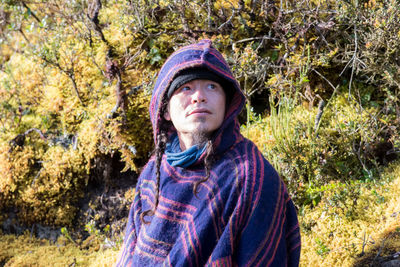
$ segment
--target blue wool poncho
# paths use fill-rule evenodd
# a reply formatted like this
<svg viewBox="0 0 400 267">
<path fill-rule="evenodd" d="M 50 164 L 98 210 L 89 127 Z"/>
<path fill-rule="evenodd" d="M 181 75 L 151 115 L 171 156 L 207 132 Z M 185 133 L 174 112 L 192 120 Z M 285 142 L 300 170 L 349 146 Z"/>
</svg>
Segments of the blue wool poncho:
<svg viewBox="0 0 400 267">
<path fill-rule="evenodd" d="M 215 160 L 212 166 L 210 178 L 199 186 L 198 196 L 193 195 L 193 184 L 205 176 L 203 161 L 204 153 L 191 165 L 185 168 L 170 165 L 163 155 L 160 170 L 160 193 L 159 202 L 154 216 L 144 218 L 150 223 L 144 225 L 140 219 L 140 213 L 154 208 L 156 189 L 155 157 L 151 158 L 143 170 L 138 181 L 135 198 L 131 208 L 125 234 L 125 239 L 117 266 L 280 266 L 298 266 L 300 253 L 300 234 L 295 208 L 287 192 L 285 185 L 276 172 L 252 142 L 242 136 L 239 130 L 237 116 L 243 107 L 245 100 L 236 81 L 222 55 L 213 48 L 210 40 L 203 40 L 198 43 L 181 48 L 169 57 L 161 69 L 154 89 L 150 106 L 150 112 L 155 139 L 159 131 L 160 119 L 159 108 L 162 99 L 171 82 L 181 70 L 197 67 L 206 68 L 225 79 L 231 85 L 232 95 L 227 107 L 224 122 L 212 137 Z M 176 132 L 172 127 L 169 131 L 171 135 Z"/>
</svg>

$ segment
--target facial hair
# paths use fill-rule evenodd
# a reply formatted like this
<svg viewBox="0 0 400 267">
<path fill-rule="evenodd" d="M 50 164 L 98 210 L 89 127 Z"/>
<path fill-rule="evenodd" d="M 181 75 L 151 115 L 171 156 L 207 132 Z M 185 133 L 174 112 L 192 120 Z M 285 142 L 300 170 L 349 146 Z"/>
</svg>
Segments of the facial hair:
<svg viewBox="0 0 400 267">
<path fill-rule="evenodd" d="M 193 133 L 192 133 L 191 137 L 193 141 L 193 144 L 196 145 L 201 146 L 206 144 L 209 139 L 210 135 L 210 133 L 206 131 L 199 129 L 199 130 Z"/>
<path fill-rule="evenodd" d="M 198 145 L 200 147 L 203 145 L 205 145 L 209 139 L 211 135 L 211 133 L 204 127 L 201 126 L 191 133 L 192 144 L 194 145 Z M 199 120 L 204 121 L 206 120 L 203 118 L 199 118 Z"/>
</svg>

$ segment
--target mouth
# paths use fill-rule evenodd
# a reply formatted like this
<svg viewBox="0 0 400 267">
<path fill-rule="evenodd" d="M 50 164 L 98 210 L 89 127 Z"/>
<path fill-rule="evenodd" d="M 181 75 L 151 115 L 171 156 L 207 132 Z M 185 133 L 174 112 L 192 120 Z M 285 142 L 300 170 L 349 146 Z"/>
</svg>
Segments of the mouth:
<svg viewBox="0 0 400 267">
<path fill-rule="evenodd" d="M 188 112 L 187 115 L 187 116 L 196 115 L 202 115 L 211 114 L 211 112 L 207 109 L 201 108 L 197 108 L 195 109 L 194 109 Z"/>
</svg>

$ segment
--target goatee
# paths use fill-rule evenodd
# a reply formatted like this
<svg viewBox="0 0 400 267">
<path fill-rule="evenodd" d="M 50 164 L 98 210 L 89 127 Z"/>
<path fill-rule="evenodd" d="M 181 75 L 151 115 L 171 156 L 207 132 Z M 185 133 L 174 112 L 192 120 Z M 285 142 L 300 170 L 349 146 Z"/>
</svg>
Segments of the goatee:
<svg viewBox="0 0 400 267">
<path fill-rule="evenodd" d="M 201 146 L 206 144 L 210 137 L 210 133 L 208 132 L 199 130 L 193 133 L 192 132 L 192 136 L 193 144 L 196 145 Z"/>
</svg>

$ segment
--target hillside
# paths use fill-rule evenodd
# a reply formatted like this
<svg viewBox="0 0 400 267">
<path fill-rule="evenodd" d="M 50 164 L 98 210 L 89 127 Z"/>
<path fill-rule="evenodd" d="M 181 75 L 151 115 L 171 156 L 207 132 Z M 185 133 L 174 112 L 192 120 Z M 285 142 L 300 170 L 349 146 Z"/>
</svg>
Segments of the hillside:
<svg viewBox="0 0 400 267">
<path fill-rule="evenodd" d="M 1 0 L 0 8 L 0 266 L 42 266 L 51 258 L 55 265 L 111 266 L 117 256 L 129 206 L 132 200 L 137 176 L 153 149 L 148 107 L 157 72 L 168 56 L 179 47 L 201 39 L 211 39 L 217 49 L 223 53 L 239 81 L 247 100 L 246 108 L 240 116 L 242 134 L 255 142 L 284 180 L 298 210 L 302 233 L 301 266 L 378 266 L 399 258 L 400 248 L 400 164 L 399 160 L 400 144 L 400 4 L 396 0 L 330 1 L 313 0 L 291 1 L 247 0 L 179 1 L 165 0 L 109 1 Z"/>
</svg>

